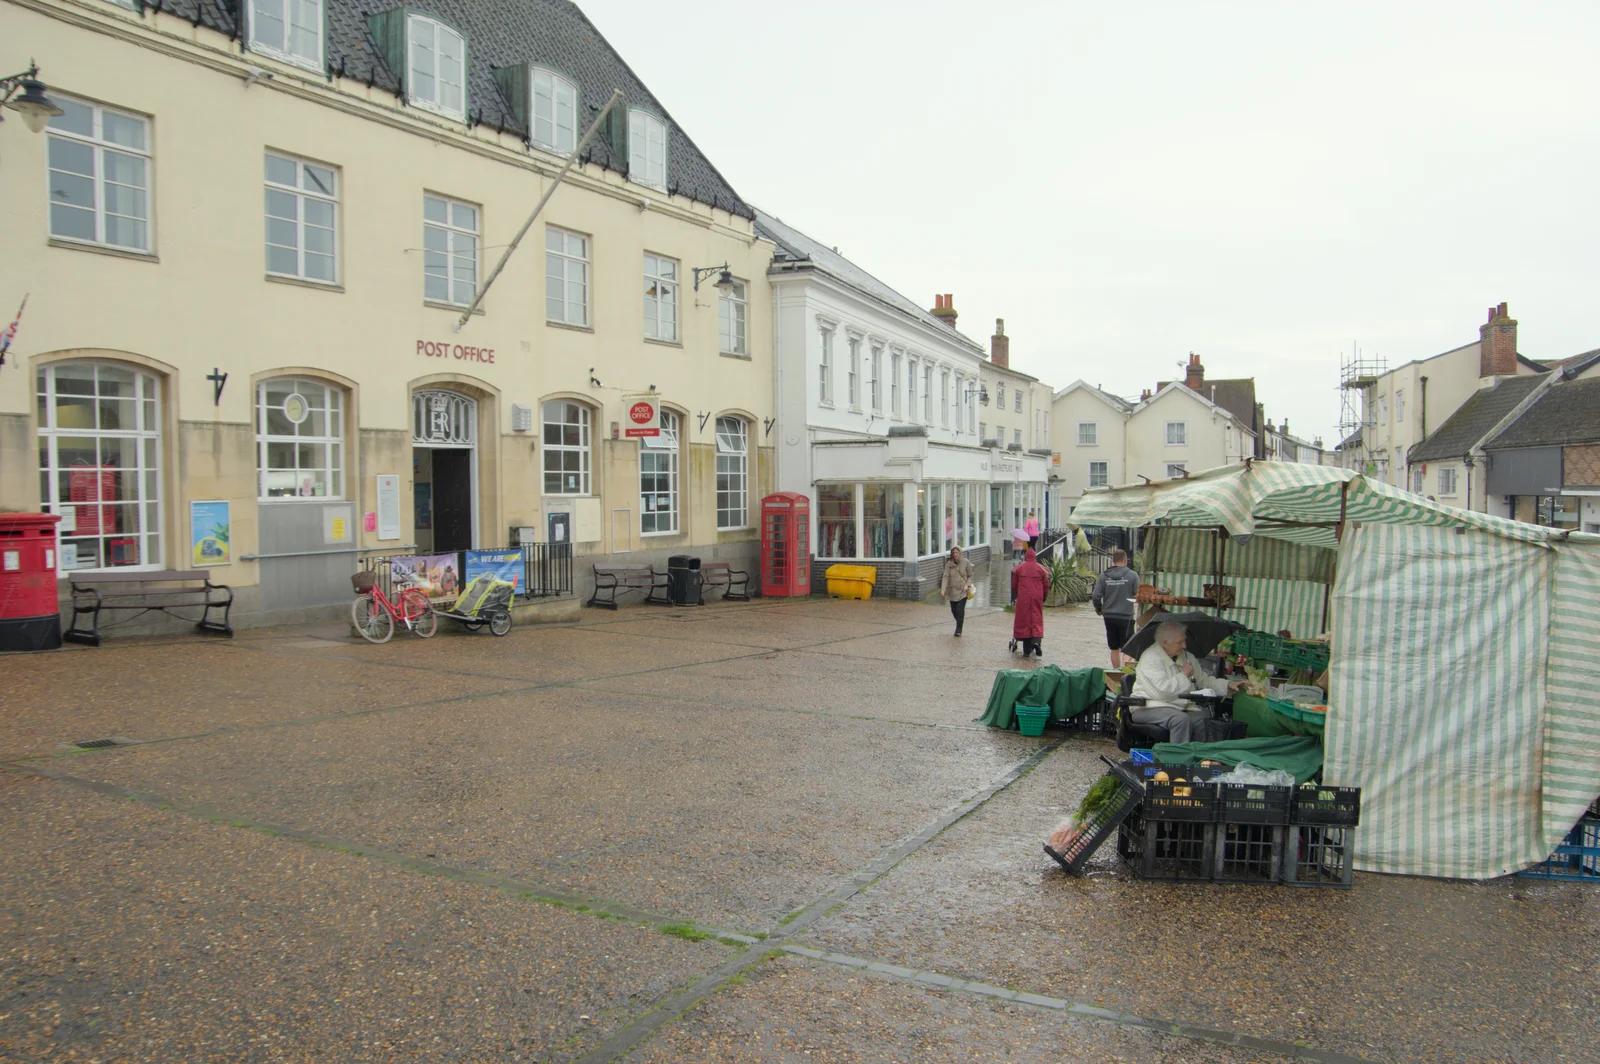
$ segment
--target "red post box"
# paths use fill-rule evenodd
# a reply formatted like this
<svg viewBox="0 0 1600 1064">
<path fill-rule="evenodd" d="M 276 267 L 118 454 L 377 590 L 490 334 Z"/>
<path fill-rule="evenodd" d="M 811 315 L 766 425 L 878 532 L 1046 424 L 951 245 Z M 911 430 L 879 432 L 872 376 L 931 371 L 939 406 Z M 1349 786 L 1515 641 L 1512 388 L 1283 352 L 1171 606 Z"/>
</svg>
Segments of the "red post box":
<svg viewBox="0 0 1600 1064">
<path fill-rule="evenodd" d="M 779 492 L 762 499 L 761 536 L 762 542 L 761 591 L 762 597 L 786 597 L 810 595 L 809 500 L 806 495 L 790 492 Z"/>
<path fill-rule="evenodd" d="M 57 649 L 61 644 L 61 636 L 56 565 L 57 544 L 56 533 L 57 515 L 33 513 L 0 514 L 0 651 Z"/>
</svg>

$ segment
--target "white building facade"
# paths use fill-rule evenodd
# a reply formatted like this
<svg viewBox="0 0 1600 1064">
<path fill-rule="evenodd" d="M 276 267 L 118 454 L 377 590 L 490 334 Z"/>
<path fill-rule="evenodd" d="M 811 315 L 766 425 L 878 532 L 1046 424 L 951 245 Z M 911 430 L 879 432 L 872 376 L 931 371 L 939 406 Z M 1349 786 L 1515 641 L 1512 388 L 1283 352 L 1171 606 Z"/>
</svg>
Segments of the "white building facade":
<svg viewBox="0 0 1600 1064">
<path fill-rule="evenodd" d="M 1049 460 L 1043 455 L 984 445 L 979 430 L 983 407 L 983 347 L 957 331 L 948 295 L 930 313 L 834 252 L 777 219 L 757 211 L 757 231 L 778 246 L 769 272 L 774 310 L 775 403 L 779 426 L 774 444 L 776 488 L 808 495 L 812 505 L 810 536 L 814 587 L 823 588 L 826 567 L 843 561 L 877 568 L 877 595 L 914 599 L 935 590 L 943 555 L 957 545 L 979 562 L 990 557 L 994 528 L 1025 515 L 1027 499 L 1042 511 Z"/>
</svg>

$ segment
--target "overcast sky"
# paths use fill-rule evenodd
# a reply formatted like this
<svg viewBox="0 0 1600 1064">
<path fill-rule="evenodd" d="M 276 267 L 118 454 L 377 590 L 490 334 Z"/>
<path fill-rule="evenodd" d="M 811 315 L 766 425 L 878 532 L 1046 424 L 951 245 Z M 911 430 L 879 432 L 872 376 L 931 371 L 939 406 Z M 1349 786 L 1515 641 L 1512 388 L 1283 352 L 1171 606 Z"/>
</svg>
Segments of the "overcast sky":
<svg viewBox="0 0 1600 1064">
<path fill-rule="evenodd" d="M 581 6 L 739 193 L 931 308 L 935 293 L 953 292 L 962 330 L 981 341 L 1005 317 L 1014 366 L 1061 387 L 1080 377 L 1126 397 L 1173 375 L 1192 349 L 1212 377 L 1255 377 L 1269 417 L 1333 445 L 1339 419 L 1338 362 L 1354 345 L 1395 365 L 1474 341 L 1488 305 L 1509 301 L 1524 356 L 1555 359 L 1598 347 L 1600 100 L 1592 74 L 1600 37 L 1600 2 L 1142 2 L 1138 4 L 852 0 L 666 5 L 657 0 L 579 0 Z"/>
</svg>

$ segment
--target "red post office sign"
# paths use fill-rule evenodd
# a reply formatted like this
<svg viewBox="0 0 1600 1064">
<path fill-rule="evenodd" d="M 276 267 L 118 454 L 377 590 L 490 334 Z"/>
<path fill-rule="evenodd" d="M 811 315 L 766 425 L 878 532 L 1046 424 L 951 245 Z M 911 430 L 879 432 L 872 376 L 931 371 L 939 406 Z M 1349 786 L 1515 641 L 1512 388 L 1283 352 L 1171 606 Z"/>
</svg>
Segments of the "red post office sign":
<svg viewBox="0 0 1600 1064">
<path fill-rule="evenodd" d="M 625 411 L 624 434 L 625 438 L 654 438 L 660 436 L 660 410 L 657 397 L 653 394 L 624 397 Z"/>
</svg>

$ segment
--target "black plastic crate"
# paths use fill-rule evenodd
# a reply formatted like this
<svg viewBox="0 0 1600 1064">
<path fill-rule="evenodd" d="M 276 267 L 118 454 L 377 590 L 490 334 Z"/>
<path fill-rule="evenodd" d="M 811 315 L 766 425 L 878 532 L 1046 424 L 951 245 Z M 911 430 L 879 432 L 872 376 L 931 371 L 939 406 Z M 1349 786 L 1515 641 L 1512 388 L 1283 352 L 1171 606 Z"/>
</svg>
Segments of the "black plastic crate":
<svg viewBox="0 0 1600 1064">
<path fill-rule="evenodd" d="M 1247 726 L 1244 722 L 1213 718 L 1199 722 L 1196 742 L 1207 743 L 1229 741 L 1247 738 Z"/>
<path fill-rule="evenodd" d="M 1280 881 L 1286 828 L 1272 825 L 1223 823 L 1216 825 L 1214 879 L 1220 882 L 1274 884 Z"/>
<path fill-rule="evenodd" d="M 1314 788 L 1301 786 L 1294 791 L 1290 823 L 1296 825 L 1357 826 L 1360 818 L 1361 788 L 1343 788 L 1318 785 Z"/>
<path fill-rule="evenodd" d="M 1078 874 L 1093 855 L 1137 805 L 1140 797 L 1137 791 L 1124 780 L 1119 778 L 1119 791 L 1085 824 L 1082 832 L 1060 853 L 1045 843 L 1044 850 L 1070 874 Z"/>
<path fill-rule="evenodd" d="M 1349 888 L 1353 885 L 1353 859 L 1356 830 L 1353 826 L 1297 825 L 1287 829 L 1283 859 L 1283 881 L 1286 885 Z"/>
<path fill-rule="evenodd" d="M 1281 786 L 1224 783 L 1215 786 L 1219 788 L 1219 821 L 1231 824 L 1248 824 L 1285 825 L 1289 823 L 1293 788 Z"/>
<path fill-rule="evenodd" d="M 1152 821 L 1199 823 L 1215 823 L 1219 813 L 1219 786 L 1214 784 L 1189 782 L 1164 784 L 1151 781 L 1145 784 L 1143 799 L 1143 816 Z"/>
<path fill-rule="evenodd" d="M 1118 830 L 1118 852 L 1141 879 L 1179 881 L 1209 881 L 1213 877 L 1215 824 L 1146 819 L 1138 808 L 1123 820 Z"/>
</svg>

